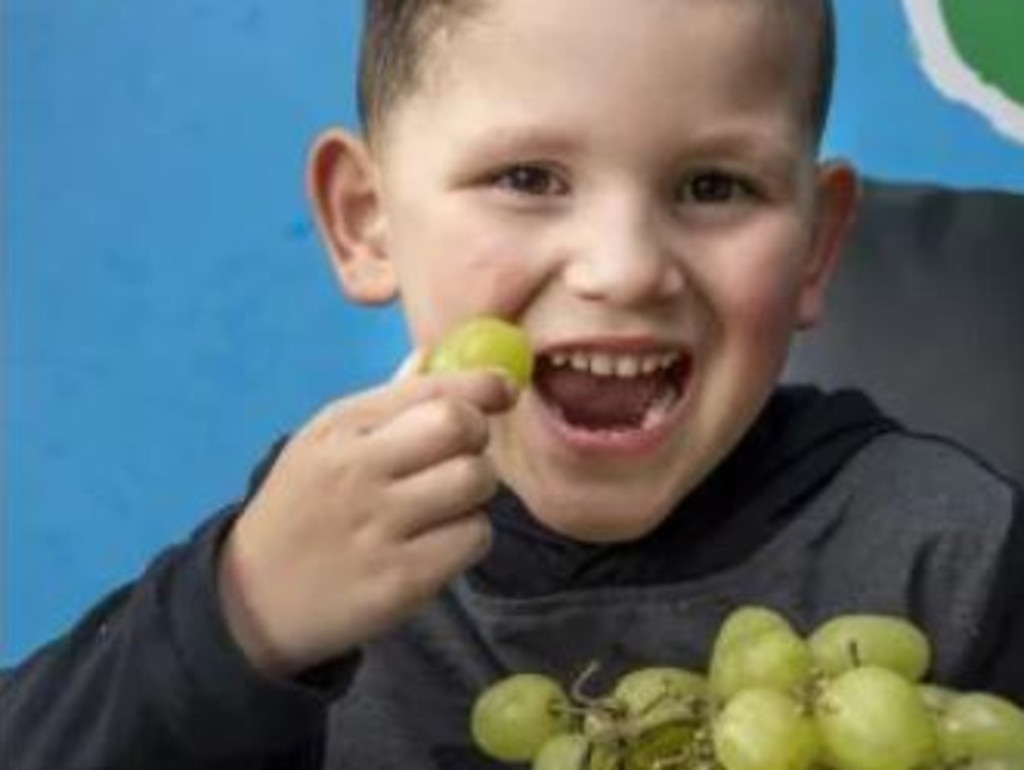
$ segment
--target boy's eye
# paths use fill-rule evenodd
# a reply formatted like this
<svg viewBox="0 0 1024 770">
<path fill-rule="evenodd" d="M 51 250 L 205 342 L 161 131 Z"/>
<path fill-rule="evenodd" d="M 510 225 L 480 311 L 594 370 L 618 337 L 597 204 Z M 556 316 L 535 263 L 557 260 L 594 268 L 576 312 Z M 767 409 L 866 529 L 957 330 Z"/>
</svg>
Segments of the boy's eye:
<svg viewBox="0 0 1024 770">
<path fill-rule="evenodd" d="M 567 191 L 566 185 L 550 170 L 540 166 L 523 164 L 510 167 L 505 169 L 494 176 L 493 182 L 497 187 L 528 195 L 537 196 L 560 195 Z"/>
<path fill-rule="evenodd" d="M 730 202 L 740 198 L 748 197 L 752 192 L 749 185 L 740 179 L 730 174 L 722 172 L 704 172 L 692 176 L 683 183 L 678 194 L 681 201 L 703 204 L 717 204 Z"/>
</svg>

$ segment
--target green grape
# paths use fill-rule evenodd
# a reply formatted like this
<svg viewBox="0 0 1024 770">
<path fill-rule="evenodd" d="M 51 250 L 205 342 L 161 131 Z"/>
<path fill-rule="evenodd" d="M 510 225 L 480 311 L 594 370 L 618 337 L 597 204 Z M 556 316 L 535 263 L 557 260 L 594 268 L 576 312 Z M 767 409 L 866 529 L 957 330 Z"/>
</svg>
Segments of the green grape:
<svg viewBox="0 0 1024 770">
<path fill-rule="evenodd" d="M 790 692 L 809 681 L 811 673 L 811 654 L 806 642 L 788 627 L 769 628 L 758 633 L 754 632 L 729 644 L 715 646 L 710 663 L 709 682 L 712 693 L 722 699 L 727 699 L 742 690 L 753 687 L 767 687 Z"/>
<path fill-rule="evenodd" d="M 611 696 L 613 702 L 621 705 L 636 730 L 640 731 L 657 726 L 667 721 L 687 721 L 695 723 L 696 713 L 706 692 L 706 682 L 704 677 L 685 669 L 665 666 L 637 669 L 621 677 L 616 684 Z"/>
<path fill-rule="evenodd" d="M 910 770 L 928 765 L 938 759 L 937 737 L 932 718 L 914 683 L 886 668 L 870 665 L 851 669 L 826 683 L 815 705 L 815 719 L 828 763 L 838 770 Z"/>
<path fill-rule="evenodd" d="M 568 730 L 571 723 L 569 698 L 561 685 L 550 677 L 533 673 L 520 673 L 505 678 L 492 685 L 479 696 L 474 704 L 471 716 L 471 732 L 474 740 L 481 750 L 497 759 L 510 762 L 530 762 L 544 742 L 554 735 Z"/>
<path fill-rule="evenodd" d="M 918 684 L 918 692 L 928 709 L 936 714 L 941 714 L 958 694 L 955 690 L 930 683 L 923 682 Z"/>
<path fill-rule="evenodd" d="M 943 758 L 950 762 L 966 759 L 1000 758 L 1024 763 L 1024 712 L 1010 701 L 996 695 L 978 692 L 963 694 L 955 697 L 946 705 L 937 722 L 940 747 Z"/>
<path fill-rule="evenodd" d="M 855 666 L 869 664 L 886 667 L 913 681 L 921 681 L 931 662 L 931 646 L 925 634 L 911 622 L 900 617 L 872 614 L 858 614 L 838 616 L 818 627 L 807 639 L 814 659 L 827 675 L 836 675 Z"/>
<path fill-rule="evenodd" d="M 780 613 L 765 607 L 753 605 L 746 605 L 731 612 L 722 623 L 715 641 L 715 648 L 732 645 L 733 643 L 768 630 L 780 629 L 792 631 L 791 625 Z"/>
<path fill-rule="evenodd" d="M 623 752 L 620 747 L 614 745 L 600 744 L 591 744 L 589 758 L 586 770 L 624 770 L 624 766 Z"/>
<path fill-rule="evenodd" d="M 553 736 L 544 742 L 535 756 L 530 770 L 623 770 L 623 749 L 614 743 L 605 743 L 595 742 L 580 732 L 565 732 Z"/>
<path fill-rule="evenodd" d="M 961 762 L 955 765 L 956 770 L 1024 770 L 1024 760 L 1001 757 L 994 758 L 990 757 Z"/>
<path fill-rule="evenodd" d="M 712 736 L 717 759 L 728 770 L 809 770 L 818 758 L 819 750 L 817 731 L 811 718 L 802 711 L 798 703 L 791 697 L 777 690 L 765 688 L 750 688 L 739 692 L 728 701 L 713 723 Z"/>
<path fill-rule="evenodd" d="M 668 722 L 644 730 L 629 740 L 623 758 L 624 770 L 649 770 L 663 766 L 671 768 L 687 766 L 681 762 L 690 755 L 696 731 L 695 727 Z"/>
<path fill-rule="evenodd" d="M 578 733 L 561 733 L 551 737 L 544 742 L 533 759 L 532 770 L 589 770 L 588 758 L 589 750 L 589 743 L 585 737 Z"/>
<path fill-rule="evenodd" d="M 710 690 L 718 697 L 727 698 L 744 687 L 767 686 L 788 689 L 803 682 L 810 674 L 810 655 L 805 643 L 782 614 L 763 606 L 748 605 L 733 611 L 724 621 L 714 642 L 709 669 Z"/>
<path fill-rule="evenodd" d="M 521 387 L 527 386 L 533 375 L 534 358 L 528 338 L 521 328 L 502 319 L 491 317 L 476 317 L 460 325 L 445 335 L 429 357 L 426 366 L 428 372 L 464 371 L 469 369 L 488 368 L 500 369 Z"/>
</svg>

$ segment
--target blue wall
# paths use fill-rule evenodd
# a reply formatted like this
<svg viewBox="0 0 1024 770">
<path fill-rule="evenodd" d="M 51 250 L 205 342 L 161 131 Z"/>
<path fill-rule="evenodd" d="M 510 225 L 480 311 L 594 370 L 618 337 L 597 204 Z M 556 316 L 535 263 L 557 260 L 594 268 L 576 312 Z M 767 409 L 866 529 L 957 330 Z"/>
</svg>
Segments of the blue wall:
<svg viewBox="0 0 1024 770">
<path fill-rule="evenodd" d="M 962 187 L 996 187 L 1024 192 L 1024 147 L 994 132 L 988 121 L 976 112 L 944 98 L 918 65 L 917 50 L 900 0 L 833 0 L 837 8 L 840 34 L 840 62 L 835 103 L 827 143 L 828 150 L 850 156 L 866 173 L 909 180 L 938 181 Z"/>
<path fill-rule="evenodd" d="M 403 330 L 395 312 L 353 308 L 339 298 L 312 226 L 302 187 L 307 144 L 323 125 L 355 120 L 350 95 L 358 5 L 354 0 L 114 1 L 7 0 L 3 8 L 3 590 L 2 660 L 10 662 L 62 629 L 104 591 L 135 574 L 161 545 L 186 535 L 207 513 L 240 493 L 249 468 L 275 436 L 304 419 L 319 404 L 385 377 L 402 353 Z M 917 69 L 899 3 L 841 1 L 844 53 L 829 149 L 853 156 L 871 173 L 1024 190 L 1022 149 L 996 137 L 982 118 L 941 98 Z"/>
</svg>

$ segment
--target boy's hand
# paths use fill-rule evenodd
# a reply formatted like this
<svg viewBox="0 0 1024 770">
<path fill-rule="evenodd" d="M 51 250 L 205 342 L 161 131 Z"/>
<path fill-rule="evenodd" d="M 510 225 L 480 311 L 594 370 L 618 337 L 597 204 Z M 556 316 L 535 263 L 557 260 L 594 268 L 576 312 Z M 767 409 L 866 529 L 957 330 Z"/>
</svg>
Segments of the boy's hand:
<svg viewBox="0 0 1024 770">
<path fill-rule="evenodd" d="M 383 387 L 328 405 L 294 436 L 229 536 L 220 563 L 220 590 L 229 627 L 250 659 L 258 668 L 275 675 L 290 674 L 351 650 L 394 626 L 442 589 L 446 582 L 487 553 L 491 539 L 490 523 L 481 507 L 495 492 L 498 480 L 485 452 L 489 436 L 487 416 L 511 409 L 516 397 L 515 387 L 498 373 L 476 372 L 425 376 L 402 376 Z"/>
</svg>

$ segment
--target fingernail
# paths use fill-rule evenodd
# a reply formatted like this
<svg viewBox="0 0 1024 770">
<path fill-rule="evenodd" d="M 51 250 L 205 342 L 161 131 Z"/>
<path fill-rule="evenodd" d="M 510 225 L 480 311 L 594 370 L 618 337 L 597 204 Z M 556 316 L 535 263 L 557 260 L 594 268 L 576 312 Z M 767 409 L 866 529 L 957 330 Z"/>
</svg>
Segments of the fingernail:
<svg viewBox="0 0 1024 770">
<path fill-rule="evenodd" d="M 498 370 L 506 394 L 510 401 L 514 401 L 518 399 L 521 389 L 517 382 L 505 372 L 502 370 Z"/>
<path fill-rule="evenodd" d="M 407 378 L 422 371 L 425 360 L 425 352 L 418 348 L 411 351 L 392 375 L 391 381 L 399 381 Z"/>
</svg>

